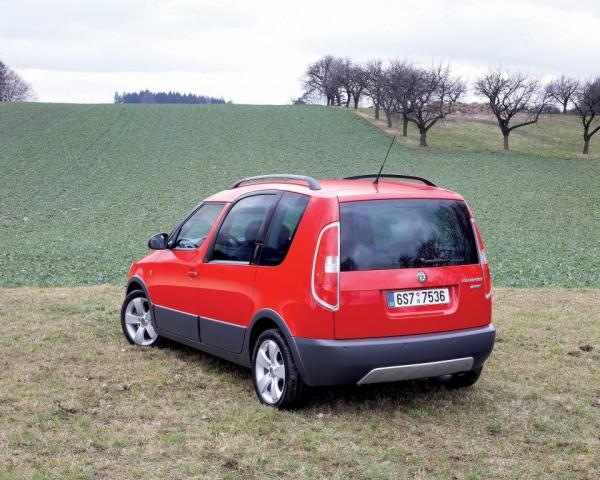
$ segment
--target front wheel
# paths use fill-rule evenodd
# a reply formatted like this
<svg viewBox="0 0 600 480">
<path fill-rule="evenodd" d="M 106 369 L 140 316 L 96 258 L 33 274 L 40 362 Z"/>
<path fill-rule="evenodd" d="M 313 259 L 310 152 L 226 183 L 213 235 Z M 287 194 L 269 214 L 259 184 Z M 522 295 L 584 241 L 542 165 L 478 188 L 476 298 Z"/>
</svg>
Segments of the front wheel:
<svg viewBox="0 0 600 480">
<path fill-rule="evenodd" d="M 128 294 L 125 299 L 121 309 L 121 324 L 124 335 L 129 342 L 140 346 L 150 346 L 156 344 L 160 338 L 155 329 L 151 306 L 143 291 L 137 290 Z"/>
<path fill-rule="evenodd" d="M 273 329 L 263 332 L 258 338 L 254 350 L 252 359 L 253 381 L 257 395 L 262 403 L 280 408 L 286 408 L 292 405 L 300 396 L 303 384 L 302 380 L 294 362 L 293 357 L 285 339 L 280 331 Z"/>
</svg>

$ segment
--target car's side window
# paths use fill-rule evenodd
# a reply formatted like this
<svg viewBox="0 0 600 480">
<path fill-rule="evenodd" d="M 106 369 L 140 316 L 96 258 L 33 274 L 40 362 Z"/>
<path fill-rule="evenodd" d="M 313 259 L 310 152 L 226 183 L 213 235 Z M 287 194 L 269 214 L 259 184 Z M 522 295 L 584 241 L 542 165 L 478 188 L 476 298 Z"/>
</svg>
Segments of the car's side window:
<svg viewBox="0 0 600 480">
<path fill-rule="evenodd" d="M 260 255 L 259 264 L 271 266 L 279 265 L 284 259 L 289 249 L 301 218 L 309 201 L 309 197 L 304 195 L 288 192 L 286 192 L 282 197 L 275 211 L 271 225 Z"/>
<path fill-rule="evenodd" d="M 277 198 L 276 194 L 260 194 L 241 199 L 231 208 L 221 226 L 217 235 L 210 260 L 246 262 L 250 262 L 254 253 L 256 242 L 262 226 L 270 210 Z"/>
<path fill-rule="evenodd" d="M 201 206 L 181 227 L 174 243 L 174 248 L 184 250 L 197 248 L 201 244 L 208 234 L 219 214 L 223 208 L 223 204 L 212 204 L 208 203 Z"/>
</svg>

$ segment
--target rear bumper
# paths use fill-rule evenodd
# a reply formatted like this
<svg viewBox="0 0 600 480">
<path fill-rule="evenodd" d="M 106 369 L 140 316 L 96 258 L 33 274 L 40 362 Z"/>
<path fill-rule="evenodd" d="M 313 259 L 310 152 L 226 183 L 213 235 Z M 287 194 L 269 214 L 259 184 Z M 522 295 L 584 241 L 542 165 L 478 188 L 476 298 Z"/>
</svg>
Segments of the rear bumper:
<svg viewBox="0 0 600 480">
<path fill-rule="evenodd" d="M 491 324 L 484 327 L 449 332 L 374 339 L 350 340 L 324 340 L 293 337 L 290 339 L 296 354 L 296 362 L 304 381 L 311 386 L 323 385 L 376 383 L 442 375 L 467 370 L 481 366 L 489 356 L 493 348 L 495 339 L 495 329 Z"/>
</svg>

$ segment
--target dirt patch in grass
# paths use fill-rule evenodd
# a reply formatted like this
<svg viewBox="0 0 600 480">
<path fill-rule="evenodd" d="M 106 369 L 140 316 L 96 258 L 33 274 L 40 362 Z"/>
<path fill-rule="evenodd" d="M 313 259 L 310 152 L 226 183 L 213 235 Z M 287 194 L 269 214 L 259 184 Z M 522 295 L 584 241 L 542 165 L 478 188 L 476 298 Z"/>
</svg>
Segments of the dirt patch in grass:
<svg viewBox="0 0 600 480">
<path fill-rule="evenodd" d="M 172 478 L 199 477 L 222 478 L 306 477 L 351 478 L 598 478 L 600 467 L 600 290 L 530 290 L 500 289 L 495 292 L 495 320 L 499 341 L 479 383 L 469 390 L 447 391 L 432 380 L 385 385 L 312 390 L 299 409 L 283 413 L 258 404 L 247 370 L 175 344 L 147 350 L 130 346 L 121 335 L 118 314 L 123 291 L 114 287 L 102 287 L 42 289 L 0 289 L 0 478 L 48 477 L 77 478 Z"/>
</svg>

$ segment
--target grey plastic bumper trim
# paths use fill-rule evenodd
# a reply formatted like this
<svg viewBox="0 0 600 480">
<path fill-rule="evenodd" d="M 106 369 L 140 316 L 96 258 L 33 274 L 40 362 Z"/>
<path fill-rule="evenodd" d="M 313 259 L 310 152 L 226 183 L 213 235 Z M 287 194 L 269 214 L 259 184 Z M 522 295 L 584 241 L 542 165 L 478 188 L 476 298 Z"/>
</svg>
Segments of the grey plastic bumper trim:
<svg viewBox="0 0 600 480">
<path fill-rule="evenodd" d="M 471 370 L 474 362 L 474 357 L 465 357 L 456 359 L 425 363 L 377 368 L 373 369 L 358 381 L 358 385 L 365 384 L 391 382 L 421 378 L 432 377 L 444 375 Z"/>
</svg>

